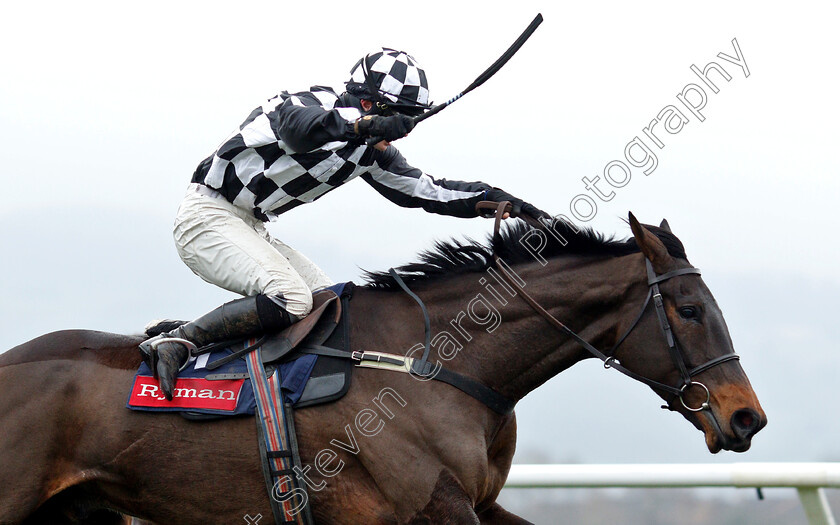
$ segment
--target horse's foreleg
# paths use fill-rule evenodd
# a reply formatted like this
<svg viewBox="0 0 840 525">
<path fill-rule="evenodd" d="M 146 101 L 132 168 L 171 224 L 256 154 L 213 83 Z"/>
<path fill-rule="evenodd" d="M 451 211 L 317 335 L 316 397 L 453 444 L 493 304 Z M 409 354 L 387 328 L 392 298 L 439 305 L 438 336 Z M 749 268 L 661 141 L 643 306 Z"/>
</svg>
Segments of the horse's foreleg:
<svg viewBox="0 0 840 525">
<path fill-rule="evenodd" d="M 458 481 L 448 470 L 444 470 L 440 474 L 429 501 L 425 508 L 419 512 L 409 521 L 409 525 L 419 525 L 445 523 L 449 524 L 480 525 L 479 519 L 473 508 L 472 502 L 466 492 Z"/>
<path fill-rule="evenodd" d="M 490 507 L 478 514 L 478 517 L 481 525 L 532 525 L 534 524 L 505 510 L 497 503 L 493 503 Z"/>
<path fill-rule="evenodd" d="M 12 522 L 0 521 L 4 525 L 8 523 L 19 523 L 23 525 L 127 525 L 128 523 L 123 516 L 114 511 L 93 508 L 90 501 L 76 490 L 72 488 L 63 493 L 57 494 L 41 505 L 35 511 L 20 522 Z"/>
</svg>

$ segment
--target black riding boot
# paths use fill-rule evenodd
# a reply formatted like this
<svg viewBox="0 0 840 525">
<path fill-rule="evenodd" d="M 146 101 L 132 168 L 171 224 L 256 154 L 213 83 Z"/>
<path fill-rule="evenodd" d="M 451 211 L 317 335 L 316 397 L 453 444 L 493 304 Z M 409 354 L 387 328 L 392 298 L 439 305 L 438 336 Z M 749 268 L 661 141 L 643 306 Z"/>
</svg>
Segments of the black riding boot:
<svg viewBox="0 0 840 525">
<path fill-rule="evenodd" d="M 197 348 L 216 342 L 246 337 L 264 332 L 272 332 L 282 330 L 299 319 L 290 314 L 263 294 L 228 302 L 206 314 L 167 333 L 162 333 L 143 342 L 139 347 L 144 360 L 160 383 L 161 389 L 168 400 L 172 399 L 176 377 L 181 368 L 186 364 L 190 356 L 190 346 Z"/>
</svg>

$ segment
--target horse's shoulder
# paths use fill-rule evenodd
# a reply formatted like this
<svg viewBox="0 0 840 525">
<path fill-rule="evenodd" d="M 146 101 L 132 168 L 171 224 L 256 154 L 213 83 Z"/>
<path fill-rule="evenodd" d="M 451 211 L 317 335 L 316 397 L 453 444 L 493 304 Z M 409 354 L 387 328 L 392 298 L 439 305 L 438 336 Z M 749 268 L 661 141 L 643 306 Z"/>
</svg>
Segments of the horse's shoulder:
<svg viewBox="0 0 840 525">
<path fill-rule="evenodd" d="M 135 348 L 143 340 L 144 336 L 132 336 L 89 330 L 62 330 L 40 336 L 0 354 L 0 366 L 6 366 L 43 361 L 63 360 L 94 361 L 116 368 L 131 368 L 139 365 L 139 354 Z"/>
</svg>

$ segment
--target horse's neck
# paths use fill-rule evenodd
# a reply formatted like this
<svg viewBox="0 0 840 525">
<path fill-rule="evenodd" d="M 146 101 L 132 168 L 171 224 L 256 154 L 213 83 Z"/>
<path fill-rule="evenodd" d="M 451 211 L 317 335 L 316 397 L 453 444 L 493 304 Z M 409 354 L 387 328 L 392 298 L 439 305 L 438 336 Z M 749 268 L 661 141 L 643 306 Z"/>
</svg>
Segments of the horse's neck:
<svg viewBox="0 0 840 525">
<path fill-rule="evenodd" d="M 565 258 L 552 260 L 544 267 L 537 263 L 514 268 L 528 294 L 555 317 L 597 348 L 607 349 L 617 340 L 621 320 L 627 316 L 627 304 L 636 302 L 635 295 L 644 300 L 643 264 L 636 260 L 639 255 L 616 258 Z M 520 297 L 505 296 L 501 286 L 495 286 L 496 295 L 488 289 L 483 293 L 489 304 L 491 296 L 499 296 L 508 303 L 495 302 L 502 320 L 494 330 L 478 334 L 464 351 L 464 364 L 453 362 L 453 366 L 466 366 L 465 373 L 479 374 L 481 381 L 511 398 L 519 399 L 565 369 L 590 355 L 584 348 L 550 324 Z"/>
</svg>

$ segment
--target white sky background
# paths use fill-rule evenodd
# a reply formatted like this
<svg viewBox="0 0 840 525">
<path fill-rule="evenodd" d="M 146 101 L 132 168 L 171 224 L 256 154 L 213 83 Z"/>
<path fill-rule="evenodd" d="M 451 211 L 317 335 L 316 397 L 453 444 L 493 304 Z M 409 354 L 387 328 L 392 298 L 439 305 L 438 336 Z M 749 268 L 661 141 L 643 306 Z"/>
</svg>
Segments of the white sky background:
<svg viewBox="0 0 840 525">
<path fill-rule="evenodd" d="M 689 83 L 700 83 L 688 66 L 717 61 L 733 76 L 706 102 L 704 123 L 692 117 L 680 134 L 663 137 L 656 171 L 645 177 L 638 168 L 610 203 L 601 203 L 592 227 L 624 238 L 631 233 L 622 220 L 631 209 L 641 221 L 656 224 L 666 216 L 725 311 L 737 349 L 771 420 L 748 454 L 709 456 L 698 432 L 677 416 L 658 411 L 659 401 L 647 389 L 589 363 L 565 372 L 520 404 L 520 453 L 554 462 L 839 460 L 836 378 L 836 296 L 839 289 L 836 200 L 840 193 L 835 141 L 838 137 L 836 16 L 813 3 L 786 4 L 713 2 L 689 3 L 515 2 L 488 8 L 487 3 L 388 3 L 374 9 L 336 2 L 331 10 L 296 2 L 149 2 L 135 5 L 84 2 L 18 3 L 5 7 L 0 24 L 0 140 L 2 150 L 0 205 L 0 348 L 6 349 L 41 334 L 66 327 L 137 333 L 153 317 L 193 318 L 233 297 L 193 276 L 177 258 L 170 235 L 171 222 L 193 170 L 259 103 L 282 90 L 298 91 L 320 83 L 340 90 L 358 57 L 382 45 L 407 50 L 426 68 L 434 101 L 441 102 L 458 93 L 501 54 L 539 11 L 546 20 L 527 44 L 495 77 L 396 144 L 411 163 L 440 178 L 488 181 L 553 213 L 569 214 L 569 200 L 585 191 L 581 177 L 599 175 L 608 162 L 623 158 L 624 147 Z M 408 262 L 435 239 L 466 236 L 484 238 L 491 221 L 453 219 L 395 207 L 360 180 L 283 216 L 270 231 L 320 264 L 334 279 L 361 282 L 359 268 L 380 270 Z M 737 38 L 751 76 L 715 55 L 735 55 L 731 39 Z"/>
</svg>

